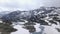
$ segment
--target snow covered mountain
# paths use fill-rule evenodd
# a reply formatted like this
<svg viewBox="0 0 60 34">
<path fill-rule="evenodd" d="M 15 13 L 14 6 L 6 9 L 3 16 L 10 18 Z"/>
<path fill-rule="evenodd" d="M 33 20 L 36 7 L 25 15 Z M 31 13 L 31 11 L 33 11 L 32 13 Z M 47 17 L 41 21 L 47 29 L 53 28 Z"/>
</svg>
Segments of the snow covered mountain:
<svg viewBox="0 0 60 34">
<path fill-rule="evenodd" d="M 60 12 L 57 10 L 60 10 L 59 8 L 53 7 L 41 7 L 38 9 L 27 11 L 21 11 L 17 10 L 19 11 L 14 11 L 3 16 L 2 15 L 2 20 L 5 21 L 18 21 L 22 19 L 29 21 L 41 23 L 39 22 L 42 21 L 46 22 L 47 21 L 45 20 L 50 21 L 48 20 L 55 17 L 59 18 L 60 13 L 59 15 L 58 13 Z M 58 23 L 53 22 L 56 24 Z M 46 24 L 47 24 L 48 23 L 46 23 Z"/>
<path fill-rule="evenodd" d="M 31 34 L 31 32 L 35 32 L 35 33 L 32 34 L 36 34 L 35 30 L 36 31 L 34 25 L 37 23 L 41 25 L 48 25 L 48 26 L 52 26 L 54 24 L 54 25 L 60 25 L 60 8 L 59 7 L 57 8 L 57 7 L 40 7 L 39 9 L 30 10 L 30 11 L 19 11 L 19 10 L 18 11 L 14 11 L 4 15 L 4 16 L 1 17 L 1 18 L 3 22 L 6 22 L 6 23 L 13 23 L 13 22 L 16 22 L 16 23 L 19 24 L 20 22 L 24 22 L 24 24 L 23 25 L 25 26 L 23 28 L 28 29 Z M 56 28 L 58 32 L 60 30 L 60 28 L 56 26 Z M 44 27 L 47 27 L 47 26 L 44 26 Z M 19 23 L 17 23 L 18 21 Z M 27 25 L 29 25 L 27 26 Z M 32 27 L 30 28 L 30 27 Z M 27 21 L 27 22 L 26 21 Z M 26 23 L 25 23 L 26 22 Z M 43 29 L 42 29 L 43 30 Z"/>
</svg>

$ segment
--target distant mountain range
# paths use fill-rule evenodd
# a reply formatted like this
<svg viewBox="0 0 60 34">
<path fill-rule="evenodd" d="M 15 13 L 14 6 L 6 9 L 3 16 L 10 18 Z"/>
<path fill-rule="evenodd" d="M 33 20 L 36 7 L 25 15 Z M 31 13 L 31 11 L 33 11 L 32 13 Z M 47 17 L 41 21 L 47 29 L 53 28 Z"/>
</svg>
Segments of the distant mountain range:
<svg viewBox="0 0 60 34">
<path fill-rule="evenodd" d="M 60 12 L 57 10 L 60 10 L 58 6 L 58 8 L 54 7 L 41 7 L 38 9 L 36 9 L 28 11 L 19 11 L 19 10 L 17 11 L 13 11 L 9 13 L 4 13 L 0 14 L 2 17 L 1 17 L 2 21 L 6 22 L 9 21 L 15 21 L 15 22 L 19 21 L 23 21 L 24 20 L 20 20 L 23 19 L 28 21 L 37 22 L 43 21 L 44 24 L 45 20 L 44 22 L 45 17 L 47 19 L 46 17 L 51 18 L 54 16 L 59 16 L 58 12 Z M 8 11 L 7 10 L 7 12 L 8 12 Z M 3 15 L 4 16 L 2 16 L 2 15 Z"/>
</svg>

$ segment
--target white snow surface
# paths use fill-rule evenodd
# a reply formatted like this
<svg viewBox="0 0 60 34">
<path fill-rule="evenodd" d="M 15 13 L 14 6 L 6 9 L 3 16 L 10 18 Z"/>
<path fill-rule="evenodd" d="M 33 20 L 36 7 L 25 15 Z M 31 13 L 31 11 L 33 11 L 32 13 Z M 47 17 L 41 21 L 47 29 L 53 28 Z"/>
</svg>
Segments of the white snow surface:
<svg viewBox="0 0 60 34">
<path fill-rule="evenodd" d="M 56 25 L 52 24 L 54 25 L 50 26 L 41 25 L 42 26 L 44 27 L 44 30 L 42 34 L 46 33 L 47 34 L 60 34 L 60 32 L 59 32 L 54 28 L 59 28 L 59 25 Z M 21 25 L 17 25 L 13 27 L 19 30 L 15 32 L 10 33 L 13 34 L 32 34 L 30 33 L 29 32 L 27 29 L 22 28 L 22 26 Z M 37 24 L 33 26 L 36 28 L 36 32 L 40 32 L 42 30 L 38 27 L 40 27 L 40 25 L 41 24 L 35 23 Z"/>
</svg>

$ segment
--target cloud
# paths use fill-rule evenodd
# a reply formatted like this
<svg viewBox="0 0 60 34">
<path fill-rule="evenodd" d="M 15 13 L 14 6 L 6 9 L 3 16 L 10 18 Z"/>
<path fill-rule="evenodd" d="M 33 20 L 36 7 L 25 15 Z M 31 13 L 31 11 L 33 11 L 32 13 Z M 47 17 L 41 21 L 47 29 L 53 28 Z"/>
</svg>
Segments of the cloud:
<svg viewBox="0 0 60 34">
<path fill-rule="evenodd" d="M 10 10 L 15 9 L 28 10 L 30 10 L 38 8 L 41 6 L 60 6 L 60 0 L 52 0 L 54 1 L 50 0 L 0 0 L 0 7 L 5 8 Z"/>
<path fill-rule="evenodd" d="M 39 7 L 38 3 L 39 4 L 36 0 L 8 0 L 10 1 L 6 0 L 4 1 L 2 0 L 3 2 L 0 1 L 0 7 L 4 7 L 2 8 L 6 7 L 8 9 L 9 8 L 16 9 L 16 8 L 24 10 L 31 10 Z M 42 5 L 41 4 L 41 6 L 42 6 Z"/>
</svg>

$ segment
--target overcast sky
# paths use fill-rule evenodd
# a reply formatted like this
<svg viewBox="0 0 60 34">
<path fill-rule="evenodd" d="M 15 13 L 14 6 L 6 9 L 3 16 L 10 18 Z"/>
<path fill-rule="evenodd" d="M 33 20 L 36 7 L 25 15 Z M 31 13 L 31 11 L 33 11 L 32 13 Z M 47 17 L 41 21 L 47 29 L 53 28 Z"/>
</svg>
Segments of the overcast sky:
<svg viewBox="0 0 60 34">
<path fill-rule="evenodd" d="M 59 7 L 60 5 L 60 0 L 0 0 L 0 11 L 4 11 L 11 10 L 30 10 L 38 8 L 41 6 L 55 6 Z"/>
</svg>

